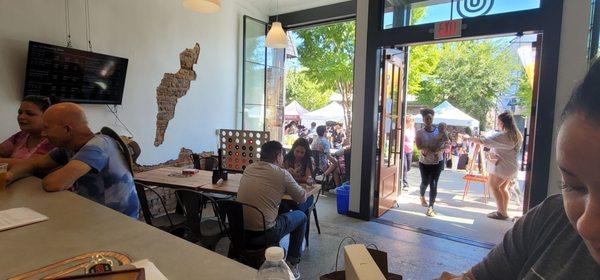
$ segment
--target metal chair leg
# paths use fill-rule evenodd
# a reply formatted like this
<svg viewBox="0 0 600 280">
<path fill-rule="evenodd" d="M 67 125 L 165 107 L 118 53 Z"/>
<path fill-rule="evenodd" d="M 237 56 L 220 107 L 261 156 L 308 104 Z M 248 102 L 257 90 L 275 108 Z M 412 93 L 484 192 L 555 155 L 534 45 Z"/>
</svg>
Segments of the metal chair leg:
<svg viewBox="0 0 600 280">
<path fill-rule="evenodd" d="M 316 208 L 313 208 L 313 214 L 315 221 L 316 226 L 318 231 L 318 234 L 321 234 L 320 226 L 319 224 Z"/>
</svg>

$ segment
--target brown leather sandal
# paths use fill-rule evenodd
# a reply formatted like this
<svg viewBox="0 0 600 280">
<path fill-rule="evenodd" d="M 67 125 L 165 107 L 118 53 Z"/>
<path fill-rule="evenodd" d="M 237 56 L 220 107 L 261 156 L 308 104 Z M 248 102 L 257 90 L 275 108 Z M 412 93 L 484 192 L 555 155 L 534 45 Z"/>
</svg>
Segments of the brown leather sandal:
<svg viewBox="0 0 600 280">
<path fill-rule="evenodd" d="M 506 220 L 510 218 L 501 214 L 497 211 L 495 211 L 488 214 L 487 215 L 488 218 L 500 220 Z"/>
</svg>

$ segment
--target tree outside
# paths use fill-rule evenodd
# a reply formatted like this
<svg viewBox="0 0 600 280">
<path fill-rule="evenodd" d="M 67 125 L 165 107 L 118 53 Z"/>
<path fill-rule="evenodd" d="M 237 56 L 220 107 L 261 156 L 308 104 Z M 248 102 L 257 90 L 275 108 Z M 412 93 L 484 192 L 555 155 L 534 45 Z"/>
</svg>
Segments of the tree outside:
<svg viewBox="0 0 600 280">
<path fill-rule="evenodd" d="M 301 78 L 316 85 L 313 89 L 321 91 L 313 102 L 319 102 L 324 95 L 329 96 L 333 91 L 342 95 L 342 105 L 344 109 L 344 120 L 348 138 L 350 137 L 351 129 L 351 121 L 353 86 L 354 49 L 355 31 L 355 21 L 349 21 L 347 22 L 337 23 L 308 28 L 296 31 L 297 35 L 301 42 L 297 47 L 298 51 L 298 60 L 303 69 L 301 73 L 307 76 Z M 300 104 L 309 108 L 311 104 L 303 103 L 299 100 Z"/>
<path fill-rule="evenodd" d="M 326 87 L 308 77 L 306 71 L 291 70 L 286 73 L 286 104 L 288 104 L 295 100 L 308 110 L 311 111 L 321 108 L 327 105 L 333 91 L 325 89 Z"/>
<path fill-rule="evenodd" d="M 517 97 L 521 99 L 520 105 L 531 105 L 531 89 L 524 74 L 518 60 L 507 46 L 499 41 L 491 40 L 474 40 L 432 45 L 417 46 L 410 49 L 408 87 L 408 92 L 417 96 L 417 102 L 422 105 L 434 107 L 446 100 L 480 121 L 485 130 L 486 114 L 496 107 L 496 100 L 514 86 L 518 86 Z"/>
</svg>

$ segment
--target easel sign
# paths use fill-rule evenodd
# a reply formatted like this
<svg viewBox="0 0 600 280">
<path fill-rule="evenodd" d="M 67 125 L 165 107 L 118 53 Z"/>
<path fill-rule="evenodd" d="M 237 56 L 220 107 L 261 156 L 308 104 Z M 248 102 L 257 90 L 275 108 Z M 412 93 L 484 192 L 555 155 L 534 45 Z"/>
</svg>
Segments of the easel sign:
<svg viewBox="0 0 600 280">
<path fill-rule="evenodd" d="M 488 178 L 485 153 L 480 144 L 476 144 L 473 150 L 472 156 L 469 157 L 469 162 L 466 169 L 467 174 L 463 178 L 466 182 L 464 187 L 463 194 L 463 201 L 468 194 L 472 182 L 478 182 L 484 184 L 484 203 L 488 204 L 487 203 L 487 198 L 489 197 L 489 193 L 486 182 L 487 182 Z M 481 165 L 477 164 L 481 161 Z"/>
</svg>

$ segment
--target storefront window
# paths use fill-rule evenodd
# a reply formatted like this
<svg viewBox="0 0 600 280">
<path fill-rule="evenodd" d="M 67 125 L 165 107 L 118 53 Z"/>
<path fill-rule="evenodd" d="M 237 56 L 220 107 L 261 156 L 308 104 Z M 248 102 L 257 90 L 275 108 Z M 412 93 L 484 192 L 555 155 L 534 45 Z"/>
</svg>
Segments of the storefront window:
<svg viewBox="0 0 600 280">
<path fill-rule="evenodd" d="M 540 8 L 540 0 L 425 0 L 382 0 L 384 3 L 384 11 L 383 28 L 388 29 L 398 27 L 417 25 L 437 22 L 455 19 L 482 16 L 534 9 Z"/>
</svg>

